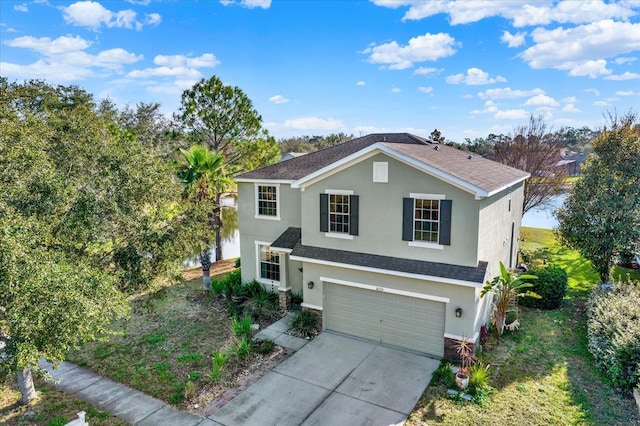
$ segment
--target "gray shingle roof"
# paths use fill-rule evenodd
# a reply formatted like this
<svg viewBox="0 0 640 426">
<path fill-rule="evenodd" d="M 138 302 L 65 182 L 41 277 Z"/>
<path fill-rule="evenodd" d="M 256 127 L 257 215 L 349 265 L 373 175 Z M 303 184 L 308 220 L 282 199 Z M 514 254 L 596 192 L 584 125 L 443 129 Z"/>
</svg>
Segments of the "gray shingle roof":
<svg viewBox="0 0 640 426">
<path fill-rule="evenodd" d="M 263 179 L 286 180 L 296 180 L 325 167 L 375 143 L 381 142 L 386 139 L 387 142 L 409 144 L 429 144 L 426 140 L 416 136 L 405 133 L 395 133 L 391 134 L 372 134 L 361 137 L 308 154 L 248 172 L 239 176 L 240 179 Z"/>
<path fill-rule="evenodd" d="M 390 133 L 386 134 L 372 134 L 302 156 L 252 171 L 239 176 L 239 179 L 289 180 L 294 181 L 304 177 L 374 144 L 379 143 L 403 155 L 408 156 L 427 166 L 432 167 L 446 174 L 489 192 L 500 189 L 528 177 L 529 173 L 441 144 L 433 144 L 423 138 L 406 133 Z"/>
<path fill-rule="evenodd" d="M 344 264 L 420 275 L 459 280 L 483 284 L 487 267 L 487 262 L 479 262 L 478 267 L 469 267 L 450 264 L 416 260 L 362 253 L 318 247 L 302 245 L 300 241 L 300 228 L 290 227 L 272 243 L 271 248 L 294 248 L 290 255 L 300 257 Z"/>
<path fill-rule="evenodd" d="M 279 236 L 271 245 L 271 248 L 276 249 L 281 249 L 292 250 L 295 246 L 301 239 L 301 228 L 289 227 L 286 231 Z"/>
</svg>

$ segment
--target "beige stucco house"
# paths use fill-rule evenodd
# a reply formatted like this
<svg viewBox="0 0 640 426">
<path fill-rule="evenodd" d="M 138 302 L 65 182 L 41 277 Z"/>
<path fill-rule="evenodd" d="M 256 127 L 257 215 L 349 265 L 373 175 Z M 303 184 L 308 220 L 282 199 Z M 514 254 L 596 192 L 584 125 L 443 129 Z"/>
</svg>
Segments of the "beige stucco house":
<svg viewBox="0 0 640 426">
<path fill-rule="evenodd" d="M 516 267 L 523 202 L 524 184 L 528 173 L 406 133 L 368 135 L 335 146 L 246 173 L 238 178 L 238 207 L 243 281 L 257 280 L 273 291 L 279 292 L 282 306 L 289 306 L 291 292 L 302 294 L 303 308 L 317 313 L 324 329 L 373 340 L 439 357 L 450 353 L 455 341 L 465 337 L 477 341 L 481 326 L 489 321 L 490 300 L 480 297 L 481 286 L 498 273 L 500 260 L 508 267 Z"/>
</svg>

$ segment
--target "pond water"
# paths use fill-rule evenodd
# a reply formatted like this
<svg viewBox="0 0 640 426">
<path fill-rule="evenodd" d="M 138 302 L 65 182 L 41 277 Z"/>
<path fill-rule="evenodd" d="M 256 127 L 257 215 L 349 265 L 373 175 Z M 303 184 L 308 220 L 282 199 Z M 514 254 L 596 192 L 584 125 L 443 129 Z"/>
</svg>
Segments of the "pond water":
<svg viewBox="0 0 640 426">
<path fill-rule="evenodd" d="M 538 228 L 553 229 L 557 228 L 558 222 L 553 212 L 562 205 L 566 197 L 566 194 L 562 194 L 551 199 L 544 207 L 532 209 L 522 216 L 522 226 Z"/>
<path fill-rule="evenodd" d="M 222 220 L 223 224 L 222 233 L 222 254 L 224 259 L 228 259 L 235 258 L 240 256 L 240 246 L 238 224 L 237 199 L 234 197 L 226 197 L 222 199 Z M 187 267 L 195 267 L 200 266 L 197 253 L 186 259 L 182 264 Z M 212 261 L 216 261 L 215 254 L 215 245 L 211 245 L 210 254 Z"/>
</svg>

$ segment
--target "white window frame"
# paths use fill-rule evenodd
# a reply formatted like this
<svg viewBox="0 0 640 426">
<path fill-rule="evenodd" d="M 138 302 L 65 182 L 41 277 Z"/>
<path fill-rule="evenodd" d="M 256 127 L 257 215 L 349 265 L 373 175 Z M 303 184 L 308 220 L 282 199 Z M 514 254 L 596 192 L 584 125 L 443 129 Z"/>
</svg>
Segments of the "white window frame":
<svg viewBox="0 0 640 426">
<path fill-rule="evenodd" d="M 350 196 L 354 194 L 354 190 L 338 190 L 328 189 L 324 192 L 329 195 L 328 206 L 328 229 L 332 228 L 331 227 L 331 195 Z M 349 234 L 349 231 L 345 232 L 338 232 L 329 230 L 331 231 L 325 233 L 325 236 L 332 238 L 344 239 L 353 240 L 354 236 Z M 349 200 L 349 209 L 351 208 Z M 347 216 L 348 218 L 350 213 L 348 213 Z"/>
<path fill-rule="evenodd" d="M 271 249 L 270 243 L 266 242 L 259 241 L 255 241 L 256 251 L 256 281 L 261 282 L 259 283 L 270 285 L 279 286 L 282 281 L 284 269 L 283 264 L 283 259 L 284 253 L 276 252 Z M 279 276 L 279 280 L 272 280 L 267 278 L 263 278 L 261 275 L 262 268 L 261 267 L 262 260 L 261 257 L 261 247 L 267 247 L 269 252 L 273 252 L 278 254 Z"/>
<path fill-rule="evenodd" d="M 276 220 L 280 220 L 280 184 L 264 183 L 254 183 L 255 191 L 255 196 L 254 194 L 255 202 L 255 218 L 259 219 Z M 259 188 L 262 187 L 275 187 L 276 191 L 276 216 L 267 215 L 259 214 L 259 192 L 260 194 Z"/>
<path fill-rule="evenodd" d="M 446 195 L 442 194 L 409 193 L 409 197 L 414 200 L 413 213 L 413 220 L 414 240 L 407 243 L 411 247 L 417 247 L 434 249 L 443 250 L 445 246 L 436 242 L 432 242 L 417 240 L 415 240 L 415 218 L 416 200 L 435 200 L 440 201 L 446 199 Z M 438 241 L 440 236 L 440 229 L 438 226 Z M 440 213 L 438 211 L 438 218 L 440 217 Z M 438 208 L 440 209 L 440 203 Z"/>
</svg>

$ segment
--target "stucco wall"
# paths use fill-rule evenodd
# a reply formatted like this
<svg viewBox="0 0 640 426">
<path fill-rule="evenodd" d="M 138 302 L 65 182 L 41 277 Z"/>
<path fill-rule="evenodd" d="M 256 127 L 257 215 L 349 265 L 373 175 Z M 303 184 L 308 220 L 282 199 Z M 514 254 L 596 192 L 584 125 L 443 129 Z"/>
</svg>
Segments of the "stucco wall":
<svg viewBox="0 0 640 426">
<path fill-rule="evenodd" d="M 271 243 L 289 227 L 300 227 L 300 191 L 292 188 L 287 184 L 280 184 L 278 188 L 280 192 L 280 220 L 264 219 L 255 217 L 255 183 L 238 183 L 238 209 L 240 244 L 240 253 L 242 265 L 242 282 L 257 279 L 257 262 L 256 241 Z M 294 286 L 300 291 L 302 273 L 297 270 L 300 265 L 288 267 L 281 276 L 289 279 L 284 283 L 287 287 Z M 286 266 L 286 256 L 281 256 L 281 266 L 284 270 Z"/>
<path fill-rule="evenodd" d="M 499 262 L 502 261 L 508 269 L 511 253 L 512 267 L 516 267 L 519 243 L 524 193 L 524 182 L 516 186 L 505 190 L 487 199 L 481 200 L 480 205 L 478 244 L 478 256 L 480 260 L 489 262 L 488 273 L 489 277 L 496 276 L 499 272 Z M 512 242 L 511 235 L 512 222 L 514 225 L 514 234 Z M 511 195 L 511 209 L 509 212 L 509 199 Z"/>
<path fill-rule="evenodd" d="M 301 193 L 302 203 L 302 243 L 307 245 L 413 259 L 457 264 L 467 266 L 477 266 L 478 259 L 476 251 L 478 234 L 478 224 L 479 204 L 471 194 L 383 154 L 378 154 L 306 187 Z M 402 197 L 409 197 L 410 193 L 441 194 L 452 201 L 451 245 L 447 245 L 439 249 L 409 246 L 408 242 L 402 240 Z M 337 190 L 352 190 L 354 194 L 359 196 L 359 235 L 351 239 L 330 238 L 320 231 L 319 216 L 319 194 L 324 193 L 326 189 Z M 388 183 L 373 183 L 373 162 L 388 162 Z"/>
<path fill-rule="evenodd" d="M 323 285 L 319 277 L 329 278 L 407 291 L 448 298 L 450 302 L 445 304 L 445 332 L 452 335 L 473 337 L 479 329 L 479 325 L 475 328 L 476 320 L 476 288 L 414 279 L 330 266 L 314 264 L 305 262 L 304 267 L 303 291 L 305 304 L 317 307 L 323 307 Z M 455 318 L 455 311 L 458 307 L 462 308 L 463 314 L 461 318 Z M 305 284 L 312 280 L 315 284 L 313 289 L 309 290 Z"/>
</svg>

